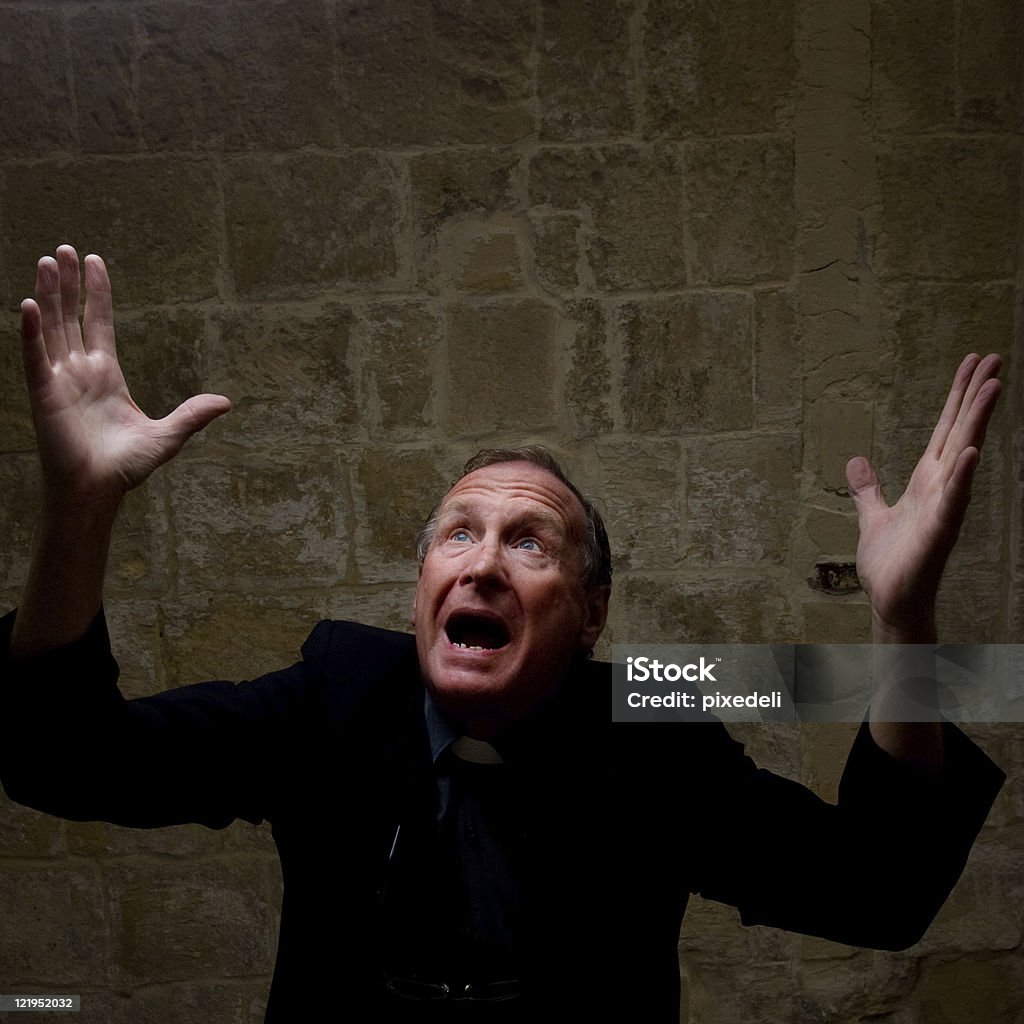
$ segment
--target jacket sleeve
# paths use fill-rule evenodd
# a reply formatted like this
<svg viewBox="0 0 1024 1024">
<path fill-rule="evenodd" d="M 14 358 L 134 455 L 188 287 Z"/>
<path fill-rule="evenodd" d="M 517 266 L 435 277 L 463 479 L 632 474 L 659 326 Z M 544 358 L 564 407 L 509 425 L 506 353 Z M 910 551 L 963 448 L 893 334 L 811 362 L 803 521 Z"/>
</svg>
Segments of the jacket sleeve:
<svg viewBox="0 0 1024 1024">
<path fill-rule="evenodd" d="M 697 889 L 703 896 L 738 906 L 743 923 L 770 925 L 853 945 L 892 950 L 905 949 L 920 940 L 962 872 L 973 844 L 1006 775 L 955 726 L 946 722 L 944 767 L 934 776 L 892 758 L 875 744 L 865 723 L 858 732 L 841 781 L 837 806 L 824 802 L 804 786 L 757 768 L 737 750 L 730 757 L 710 815 L 719 823 L 703 857 Z"/>
<path fill-rule="evenodd" d="M 303 648 L 304 660 L 290 668 L 245 683 L 217 682 L 203 683 L 127 701 L 117 689 L 118 672 L 101 612 L 82 639 L 60 649 L 27 659 L 11 660 L 9 643 L 14 612 L 0 620 L 0 719 L 4 736 L 0 751 L 0 782 L 11 800 L 72 820 L 101 820 L 134 827 L 152 827 L 193 822 L 221 829 L 237 817 L 256 823 L 271 815 L 282 767 L 291 761 L 314 688 L 315 672 L 306 666 L 317 663 L 323 629 L 318 627 Z"/>
</svg>

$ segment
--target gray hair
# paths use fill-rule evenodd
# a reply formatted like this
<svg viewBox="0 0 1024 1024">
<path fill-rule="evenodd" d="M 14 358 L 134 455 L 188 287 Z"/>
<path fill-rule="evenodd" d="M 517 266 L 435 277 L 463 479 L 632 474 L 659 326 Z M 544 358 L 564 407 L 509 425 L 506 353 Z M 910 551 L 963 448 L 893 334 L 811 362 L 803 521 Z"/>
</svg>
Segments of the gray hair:
<svg viewBox="0 0 1024 1024">
<path fill-rule="evenodd" d="M 589 589 L 611 584 L 612 566 L 610 547 L 603 519 L 593 502 L 580 492 L 548 449 L 542 446 L 531 445 L 511 448 L 485 449 L 479 451 L 466 462 L 455 482 L 478 469 L 507 462 L 526 462 L 544 469 L 566 486 L 580 502 L 584 514 L 585 528 L 581 541 L 583 561 L 582 580 Z M 417 555 L 421 566 L 434 537 L 441 507 L 440 502 L 433 510 L 419 533 L 417 544 Z"/>
</svg>

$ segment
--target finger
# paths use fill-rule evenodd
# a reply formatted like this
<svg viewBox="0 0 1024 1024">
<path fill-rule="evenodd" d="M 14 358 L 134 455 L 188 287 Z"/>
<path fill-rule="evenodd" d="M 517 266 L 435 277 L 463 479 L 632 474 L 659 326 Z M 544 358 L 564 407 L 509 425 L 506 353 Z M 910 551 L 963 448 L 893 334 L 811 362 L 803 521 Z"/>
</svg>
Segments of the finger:
<svg viewBox="0 0 1024 1024">
<path fill-rule="evenodd" d="M 878 476 L 868 459 L 861 455 L 850 459 L 846 466 L 846 476 L 851 496 L 854 500 L 860 522 L 881 510 L 888 509 Z"/>
<path fill-rule="evenodd" d="M 990 354 L 981 361 L 974 370 L 955 421 L 941 453 L 941 457 L 951 473 L 962 451 L 970 447 L 980 448 L 985 436 L 986 430 L 1001 389 L 997 376 L 1002 366 L 1002 358 L 997 354 Z"/>
<path fill-rule="evenodd" d="M 925 451 L 937 459 L 941 454 L 959 413 L 972 376 L 981 359 L 974 352 L 964 358 L 954 375 L 953 383 L 939 419 Z"/>
<path fill-rule="evenodd" d="M 61 298 L 63 328 L 69 350 L 82 349 L 81 331 L 78 318 L 80 274 L 77 252 L 71 245 L 61 245 L 56 250 Z"/>
<path fill-rule="evenodd" d="M 191 436 L 204 428 L 214 419 L 230 410 L 232 402 L 224 396 L 211 394 L 201 394 L 188 399 L 165 417 L 157 422 L 158 427 L 175 442 L 176 448 L 180 448 Z"/>
<path fill-rule="evenodd" d="M 32 390 L 44 384 L 50 377 L 52 369 L 43 339 L 39 306 L 33 299 L 25 299 L 21 305 L 21 320 L 20 331 L 22 342 L 22 356 L 27 386 Z"/>
<path fill-rule="evenodd" d="M 111 286 L 104 261 L 98 255 L 90 254 L 84 259 L 86 300 L 84 318 L 84 344 L 87 351 L 102 351 L 115 355 L 115 335 L 114 331 Z"/>
<path fill-rule="evenodd" d="M 40 312 L 42 335 L 49 359 L 52 365 L 67 358 L 68 346 L 64 331 L 59 268 L 56 260 L 49 256 L 43 256 L 37 265 L 35 296 Z"/>
<path fill-rule="evenodd" d="M 973 482 L 976 470 L 980 460 L 979 448 L 967 447 L 962 451 L 957 459 L 952 473 L 943 493 L 939 508 L 939 517 L 944 526 L 954 537 L 958 534 L 970 502 Z"/>
</svg>

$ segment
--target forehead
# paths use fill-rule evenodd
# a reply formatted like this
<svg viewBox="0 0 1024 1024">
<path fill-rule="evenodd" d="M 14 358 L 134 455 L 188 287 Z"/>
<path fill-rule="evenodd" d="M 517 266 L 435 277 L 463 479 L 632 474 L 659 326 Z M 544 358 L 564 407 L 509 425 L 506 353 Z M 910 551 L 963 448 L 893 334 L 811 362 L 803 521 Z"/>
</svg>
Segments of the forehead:
<svg viewBox="0 0 1024 1024">
<path fill-rule="evenodd" d="M 533 514 L 549 519 L 553 517 L 559 519 L 568 535 L 581 536 L 584 531 L 584 513 L 580 502 L 570 489 L 547 470 L 528 462 L 504 462 L 478 469 L 459 480 L 443 498 L 440 508 L 440 515 L 472 507 L 488 507 L 501 509 L 511 514 Z"/>
</svg>

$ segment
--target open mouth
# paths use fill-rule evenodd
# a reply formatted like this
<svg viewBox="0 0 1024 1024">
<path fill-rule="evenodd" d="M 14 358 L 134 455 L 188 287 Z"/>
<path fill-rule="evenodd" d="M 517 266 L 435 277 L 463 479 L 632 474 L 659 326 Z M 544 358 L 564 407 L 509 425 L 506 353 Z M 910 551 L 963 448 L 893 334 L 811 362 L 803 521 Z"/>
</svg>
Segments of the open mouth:
<svg viewBox="0 0 1024 1024">
<path fill-rule="evenodd" d="M 500 620 L 484 615 L 469 613 L 456 613 L 450 617 L 444 629 L 450 642 L 457 647 L 470 650 L 497 650 L 507 645 L 510 639 L 508 630 Z"/>
</svg>

